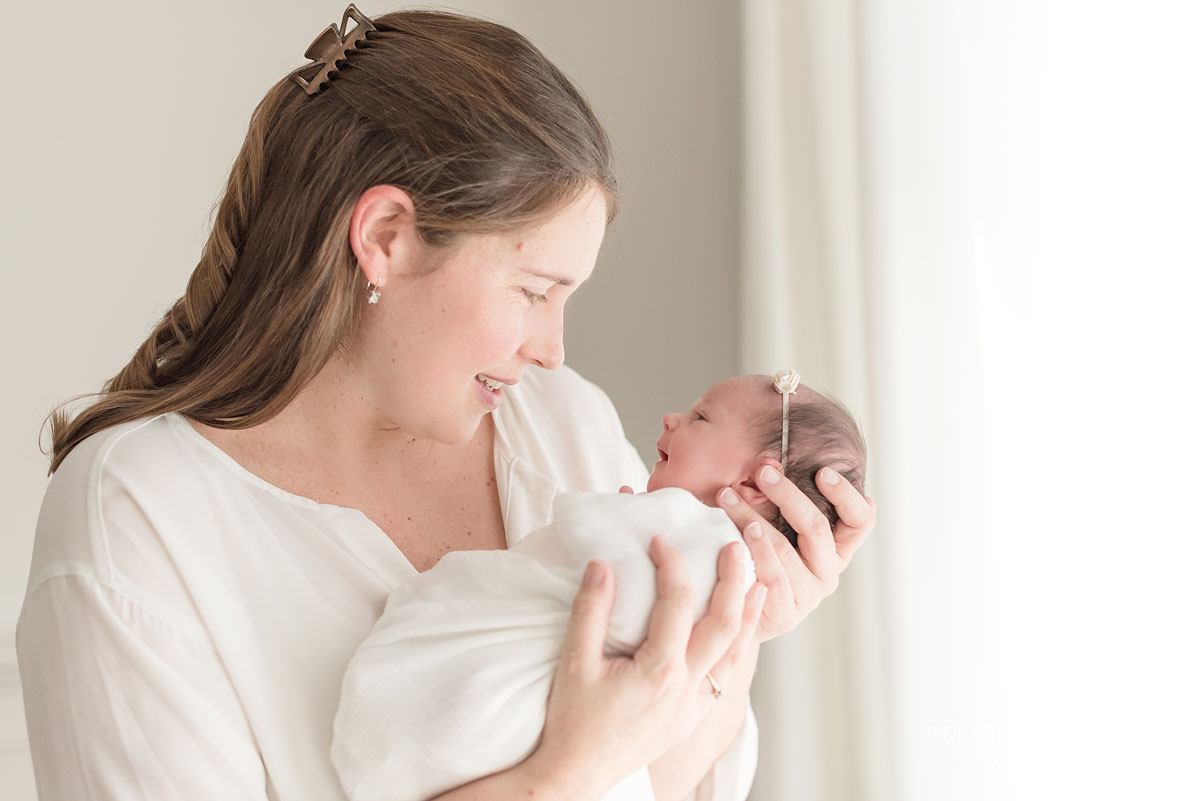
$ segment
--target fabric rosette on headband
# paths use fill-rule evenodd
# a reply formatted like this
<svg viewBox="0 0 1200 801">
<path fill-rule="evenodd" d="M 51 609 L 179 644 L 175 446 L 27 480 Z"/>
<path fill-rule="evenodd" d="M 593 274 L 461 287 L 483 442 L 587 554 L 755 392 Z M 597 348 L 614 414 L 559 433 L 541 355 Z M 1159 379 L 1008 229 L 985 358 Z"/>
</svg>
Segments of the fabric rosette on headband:
<svg viewBox="0 0 1200 801">
<path fill-rule="evenodd" d="M 794 370 L 781 370 L 776 373 L 774 377 L 774 387 L 776 391 L 784 395 L 795 393 L 800 383 L 800 377 Z"/>
</svg>

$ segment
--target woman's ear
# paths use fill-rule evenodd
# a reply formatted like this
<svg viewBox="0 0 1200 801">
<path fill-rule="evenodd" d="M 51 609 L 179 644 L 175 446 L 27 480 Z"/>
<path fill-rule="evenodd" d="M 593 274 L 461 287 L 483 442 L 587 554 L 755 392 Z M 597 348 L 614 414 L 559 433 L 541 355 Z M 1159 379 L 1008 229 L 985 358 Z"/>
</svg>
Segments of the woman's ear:
<svg viewBox="0 0 1200 801">
<path fill-rule="evenodd" d="M 390 274 L 407 274 L 419 270 L 418 260 L 421 253 L 421 240 L 415 224 L 415 207 L 410 196 L 400 188 L 389 185 L 377 185 L 366 190 L 360 197 L 353 210 L 349 230 L 350 246 L 367 281 L 378 287 L 384 287 Z"/>
</svg>

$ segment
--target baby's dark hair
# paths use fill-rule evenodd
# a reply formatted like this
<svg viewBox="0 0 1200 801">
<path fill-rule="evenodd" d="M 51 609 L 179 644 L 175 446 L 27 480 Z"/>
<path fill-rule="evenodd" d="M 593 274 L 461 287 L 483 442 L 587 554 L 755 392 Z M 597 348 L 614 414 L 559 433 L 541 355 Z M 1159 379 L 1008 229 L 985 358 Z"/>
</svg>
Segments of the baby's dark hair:
<svg viewBox="0 0 1200 801">
<path fill-rule="evenodd" d="M 789 444 L 785 474 L 817 507 L 829 520 L 831 528 L 837 524 L 837 513 L 833 506 L 816 487 L 816 474 L 824 466 L 835 470 L 860 492 L 864 494 L 866 459 L 866 444 L 857 423 L 842 403 L 801 384 L 789 402 Z M 774 402 L 768 406 L 772 411 L 761 416 L 753 422 L 752 429 L 764 457 L 782 459 L 782 397 L 774 388 L 774 380 L 768 376 L 755 376 L 765 392 L 769 392 Z M 775 527 L 787 537 L 794 547 L 797 543 L 797 534 L 775 508 Z"/>
</svg>

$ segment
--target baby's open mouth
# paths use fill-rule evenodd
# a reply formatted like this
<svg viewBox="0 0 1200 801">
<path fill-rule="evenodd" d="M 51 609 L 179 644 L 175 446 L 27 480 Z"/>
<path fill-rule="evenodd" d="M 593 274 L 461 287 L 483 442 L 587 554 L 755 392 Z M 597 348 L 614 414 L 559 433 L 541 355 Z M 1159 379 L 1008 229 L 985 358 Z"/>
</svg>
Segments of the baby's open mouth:
<svg viewBox="0 0 1200 801">
<path fill-rule="evenodd" d="M 660 461 L 668 461 L 668 453 L 661 448 L 658 448 L 658 450 Z"/>
</svg>

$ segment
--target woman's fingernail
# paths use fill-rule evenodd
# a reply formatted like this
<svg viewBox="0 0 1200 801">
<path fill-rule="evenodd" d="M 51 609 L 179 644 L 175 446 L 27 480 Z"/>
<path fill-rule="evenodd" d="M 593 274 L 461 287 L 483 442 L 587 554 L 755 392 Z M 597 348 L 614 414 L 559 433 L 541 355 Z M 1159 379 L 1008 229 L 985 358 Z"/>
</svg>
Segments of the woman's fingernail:
<svg viewBox="0 0 1200 801">
<path fill-rule="evenodd" d="M 821 481 L 826 484 L 831 486 L 837 484 L 840 477 L 838 473 L 831 468 L 826 468 L 821 471 Z"/>
<path fill-rule="evenodd" d="M 600 567 L 595 561 L 588 565 L 584 575 L 584 584 L 595 587 L 601 585 L 602 575 L 602 571 Z"/>
<path fill-rule="evenodd" d="M 730 507 L 737 505 L 739 501 L 738 495 L 731 488 L 724 488 L 719 494 L 719 501 L 723 506 Z"/>
<path fill-rule="evenodd" d="M 763 483 L 772 485 L 778 483 L 780 479 L 779 472 L 772 467 L 768 466 L 763 468 L 760 474 L 760 479 Z"/>
<path fill-rule="evenodd" d="M 759 582 L 754 588 L 752 598 L 752 603 L 759 603 L 764 599 L 767 591 L 767 587 Z"/>
<path fill-rule="evenodd" d="M 758 540 L 762 535 L 762 529 L 760 523 L 755 521 L 748 525 L 745 531 L 746 538 L 752 541 Z"/>
</svg>

